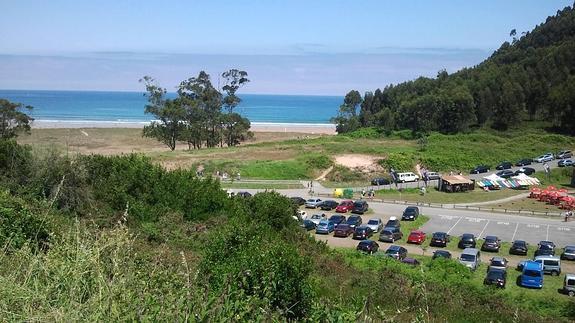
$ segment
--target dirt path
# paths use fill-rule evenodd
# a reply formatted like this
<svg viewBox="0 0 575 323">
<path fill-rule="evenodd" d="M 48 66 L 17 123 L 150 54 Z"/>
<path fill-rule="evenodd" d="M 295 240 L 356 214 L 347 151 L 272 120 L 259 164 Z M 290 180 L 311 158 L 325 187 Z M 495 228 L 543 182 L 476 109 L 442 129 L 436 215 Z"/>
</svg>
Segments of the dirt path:
<svg viewBox="0 0 575 323">
<path fill-rule="evenodd" d="M 322 173 L 320 176 L 314 179 L 316 181 L 325 180 L 325 177 L 333 170 L 333 166 L 331 166 L 323 172 Z"/>
<path fill-rule="evenodd" d="M 528 197 L 530 193 L 524 193 L 520 194 L 501 199 L 483 202 L 467 203 L 455 204 L 453 205 L 470 206 L 474 206 L 487 205 L 503 203 L 509 202 L 511 201 L 523 199 Z"/>
</svg>

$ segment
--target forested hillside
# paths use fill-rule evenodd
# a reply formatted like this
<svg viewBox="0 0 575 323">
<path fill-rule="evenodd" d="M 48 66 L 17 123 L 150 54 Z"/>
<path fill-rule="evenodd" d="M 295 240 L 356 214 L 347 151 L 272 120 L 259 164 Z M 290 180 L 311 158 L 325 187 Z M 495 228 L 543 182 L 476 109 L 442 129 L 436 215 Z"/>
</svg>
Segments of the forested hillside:
<svg viewBox="0 0 575 323">
<path fill-rule="evenodd" d="M 337 117 L 333 118 L 339 133 L 350 132 L 362 127 L 376 127 L 384 131 L 408 129 L 421 133 L 437 131 L 447 134 L 463 132 L 475 127 L 488 125 L 497 130 L 505 130 L 519 125 L 525 120 L 550 122 L 555 130 L 575 135 L 575 8 L 566 7 L 531 31 L 518 34 L 515 30 L 511 31 L 512 42 L 506 42 L 487 59 L 475 67 L 463 69 L 450 75 L 445 71 L 440 71 L 436 78 L 421 77 L 415 80 L 364 93 L 363 99 L 355 89 L 347 94 Z"/>
</svg>

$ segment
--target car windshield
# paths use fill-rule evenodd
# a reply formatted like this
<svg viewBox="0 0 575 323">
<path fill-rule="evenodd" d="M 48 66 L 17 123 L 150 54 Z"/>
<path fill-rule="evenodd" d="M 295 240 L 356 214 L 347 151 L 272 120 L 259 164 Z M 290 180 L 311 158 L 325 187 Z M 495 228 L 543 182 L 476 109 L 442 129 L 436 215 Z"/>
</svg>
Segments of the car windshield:
<svg viewBox="0 0 575 323">
<path fill-rule="evenodd" d="M 314 215 L 312 215 L 312 219 L 321 219 L 321 216 L 316 214 Z"/>
<path fill-rule="evenodd" d="M 354 207 L 362 207 L 363 205 L 363 203 L 361 202 L 355 202 L 354 205 Z"/>
<path fill-rule="evenodd" d="M 379 221 L 377 220 L 370 220 L 369 219 L 368 224 L 375 225 L 379 224 Z"/>
<path fill-rule="evenodd" d="M 460 258 L 460 260 L 464 261 L 471 262 L 475 261 L 475 257 L 474 255 L 466 254 L 462 254 Z"/>
<path fill-rule="evenodd" d="M 539 247 L 540 250 L 551 250 L 554 248 L 550 245 L 544 244 L 541 244 Z"/>
<path fill-rule="evenodd" d="M 334 221 L 338 221 L 342 219 L 342 216 L 335 215 L 329 218 L 331 219 L 329 220 Z"/>
<path fill-rule="evenodd" d="M 386 254 L 396 254 L 400 251 L 397 250 L 390 249 L 386 250 Z"/>
<path fill-rule="evenodd" d="M 541 276 L 541 272 L 539 271 L 530 270 L 526 270 L 524 273 L 525 276 L 532 277 L 539 277 Z"/>
<path fill-rule="evenodd" d="M 499 279 L 503 278 L 503 274 L 504 272 L 500 270 L 492 270 L 488 272 L 488 278 L 493 279 Z"/>
<path fill-rule="evenodd" d="M 575 253 L 575 247 L 566 247 L 565 250 L 565 252 L 571 253 Z"/>
<path fill-rule="evenodd" d="M 505 264 L 503 260 L 498 259 L 496 260 L 492 260 L 491 263 L 492 266 L 505 266 Z"/>
<path fill-rule="evenodd" d="M 449 257 L 450 254 L 446 252 L 442 251 L 438 251 L 440 252 L 435 252 L 434 255 L 434 257 Z"/>
<path fill-rule="evenodd" d="M 444 234 L 440 233 L 435 233 L 433 236 L 433 238 L 440 239 L 442 239 L 444 236 Z"/>
<path fill-rule="evenodd" d="M 471 235 L 463 235 L 461 239 L 465 241 L 471 241 L 475 238 Z"/>
<path fill-rule="evenodd" d="M 518 241 L 514 243 L 513 246 L 516 247 L 523 247 L 525 246 L 525 242 L 521 241 Z"/>
<path fill-rule="evenodd" d="M 348 220 L 348 222 L 353 222 L 351 223 L 359 221 L 359 217 L 358 217 L 352 216 L 354 217 L 350 217 Z"/>
<path fill-rule="evenodd" d="M 497 239 L 494 237 L 486 237 L 485 240 L 485 242 L 489 243 L 493 243 L 496 242 Z"/>
</svg>

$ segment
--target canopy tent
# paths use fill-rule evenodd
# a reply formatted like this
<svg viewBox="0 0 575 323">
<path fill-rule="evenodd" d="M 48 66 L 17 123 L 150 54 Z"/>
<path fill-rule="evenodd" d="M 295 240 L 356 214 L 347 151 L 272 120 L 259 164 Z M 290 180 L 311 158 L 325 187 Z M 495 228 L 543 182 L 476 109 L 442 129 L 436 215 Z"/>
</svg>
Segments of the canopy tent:
<svg viewBox="0 0 575 323">
<path fill-rule="evenodd" d="M 536 178 L 530 177 L 522 173 L 521 173 L 516 176 L 506 179 L 500 177 L 495 174 L 492 174 L 477 182 L 480 187 L 487 187 L 497 189 L 501 187 L 512 188 L 518 188 L 526 186 L 536 185 L 540 185 L 540 181 Z"/>
<path fill-rule="evenodd" d="M 474 181 L 464 176 L 460 175 L 453 175 L 449 176 L 442 176 L 438 183 L 438 190 L 446 192 L 462 192 L 474 189 Z"/>
<path fill-rule="evenodd" d="M 523 173 L 521 173 L 516 176 L 513 177 L 519 184 L 523 186 L 540 185 L 540 181 L 536 178 L 531 177 Z"/>
</svg>

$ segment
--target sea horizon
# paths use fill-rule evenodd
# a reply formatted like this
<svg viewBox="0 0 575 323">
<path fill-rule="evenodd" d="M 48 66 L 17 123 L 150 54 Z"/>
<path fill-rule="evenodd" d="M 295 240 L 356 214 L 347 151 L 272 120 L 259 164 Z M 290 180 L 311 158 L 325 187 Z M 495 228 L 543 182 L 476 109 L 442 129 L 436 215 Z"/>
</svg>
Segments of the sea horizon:
<svg viewBox="0 0 575 323">
<path fill-rule="evenodd" d="M 143 91 L 107 91 L 63 90 L 4 90 L 0 91 L 0 98 L 5 98 L 12 102 L 20 103 L 34 107 L 30 114 L 37 122 L 82 123 L 124 123 L 129 124 L 138 123 L 145 124 L 154 120 L 154 116 L 143 112 L 147 101 Z M 309 125 L 325 126 L 332 125 L 330 119 L 336 115 L 343 98 L 338 96 L 283 94 L 238 94 L 242 101 L 235 111 L 246 117 L 255 125 Z M 176 96 L 176 92 L 168 92 L 167 97 L 172 98 Z"/>
</svg>

